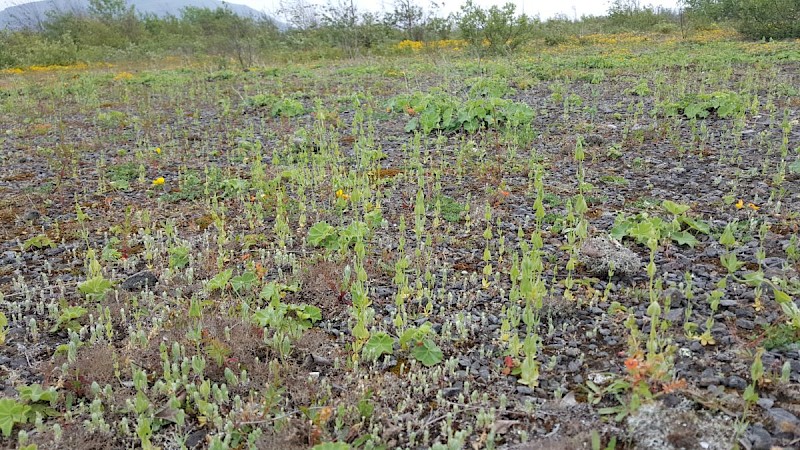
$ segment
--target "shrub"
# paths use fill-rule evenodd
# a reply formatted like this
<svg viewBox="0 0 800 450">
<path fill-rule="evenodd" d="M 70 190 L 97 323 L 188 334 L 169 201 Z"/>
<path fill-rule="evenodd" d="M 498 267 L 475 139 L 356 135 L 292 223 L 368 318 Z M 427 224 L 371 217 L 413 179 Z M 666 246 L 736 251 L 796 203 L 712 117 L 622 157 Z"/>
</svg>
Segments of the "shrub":
<svg viewBox="0 0 800 450">
<path fill-rule="evenodd" d="M 480 56 L 488 54 L 507 54 L 532 38 L 532 21 L 525 15 L 516 16 L 516 6 L 512 3 L 507 3 L 501 8 L 494 6 L 486 10 L 474 4 L 472 0 L 468 0 L 462 7 L 457 19 L 457 25 L 463 39 L 467 41 L 472 49 Z"/>
</svg>

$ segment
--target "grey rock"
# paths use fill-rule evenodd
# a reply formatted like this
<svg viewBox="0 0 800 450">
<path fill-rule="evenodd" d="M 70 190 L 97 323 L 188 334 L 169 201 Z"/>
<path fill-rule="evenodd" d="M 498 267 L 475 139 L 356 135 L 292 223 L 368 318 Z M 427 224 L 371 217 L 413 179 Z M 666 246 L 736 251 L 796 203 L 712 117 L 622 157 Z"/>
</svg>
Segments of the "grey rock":
<svg viewBox="0 0 800 450">
<path fill-rule="evenodd" d="M 724 382 L 727 387 L 739 390 L 744 390 L 747 386 L 747 381 L 740 377 L 735 375 L 730 375 L 732 376 L 727 377 Z"/>
<path fill-rule="evenodd" d="M 158 279 L 151 271 L 141 271 L 127 278 L 121 285 L 122 288 L 128 291 L 140 291 L 146 288 L 152 289 L 158 283 Z"/>
<path fill-rule="evenodd" d="M 752 330 L 755 328 L 755 324 L 751 320 L 743 319 L 737 319 L 736 322 L 737 327 L 748 330 Z"/>
<path fill-rule="evenodd" d="M 773 420 L 776 432 L 781 433 L 785 433 L 800 434 L 800 419 L 790 412 L 782 408 L 773 408 L 768 410 L 768 414 Z"/>
<path fill-rule="evenodd" d="M 577 360 L 574 360 L 569 363 L 567 368 L 567 372 L 571 373 L 575 373 L 579 371 L 581 367 L 581 362 Z"/>
<path fill-rule="evenodd" d="M 771 409 L 775 403 L 774 400 L 770 399 L 771 398 L 761 397 L 757 402 L 757 403 L 762 409 L 767 410 Z"/>
<path fill-rule="evenodd" d="M 755 425 L 748 430 L 747 436 L 751 444 L 752 450 L 771 450 L 774 440 L 774 439 L 767 430 L 760 426 Z"/>
<path fill-rule="evenodd" d="M 22 219 L 27 222 L 34 222 L 38 221 L 41 216 L 39 212 L 35 210 L 30 210 L 32 211 L 29 211 L 24 215 Z"/>
<path fill-rule="evenodd" d="M 665 315 L 665 319 L 671 322 L 675 322 L 679 321 L 684 318 L 685 312 L 685 308 L 673 308 Z"/>
<path fill-rule="evenodd" d="M 451 398 L 456 396 L 463 391 L 463 386 L 459 385 L 456 385 L 442 389 L 442 393 L 443 397 L 447 398 Z"/>
<path fill-rule="evenodd" d="M 605 144 L 606 142 L 605 138 L 604 138 L 598 134 L 589 134 L 589 135 L 585 137 L 584 141 L 586 145 L 593 146 L 601 146 Z"/>
<path fill-rule="evenodd" d="M 534 392 L 532 388 L 525 386 L 517 386 L 516 390 L 518 394 L 525 395 L 529 395 L 529 396 L 534 394 Z"/>
</svg>

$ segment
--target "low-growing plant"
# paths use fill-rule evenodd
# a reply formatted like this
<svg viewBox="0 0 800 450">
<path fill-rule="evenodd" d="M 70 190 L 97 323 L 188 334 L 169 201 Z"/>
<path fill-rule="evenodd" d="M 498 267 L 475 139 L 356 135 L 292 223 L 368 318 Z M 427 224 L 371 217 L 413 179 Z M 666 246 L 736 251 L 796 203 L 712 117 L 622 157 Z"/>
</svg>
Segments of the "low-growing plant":
<svg viewBox="0 0 800 450">
<path fill-rule="evenodd" d="M 23 246 L 23 250 L 28 250 L 32 248 L 39 249 L 46 248 L 44 247 L 55 248 L 56 245 L 48 235 L 42 234 L 30 238 L 24 241 Z"/>
<path fill-rule="evenodd" d="M 691 94 L 684 97 L 680 100 L 676 102 L 667 102 L 660 105 L 668 117 L 681 115 L 689 119 L 704 119 L 709 117 L 713 113 L 720 118 L 727 118 L 744 112 L 744 101 L 739 94 L 728 91 L 717 91 L 709 94 Z"/>
<path fill-rule="evenodd" d="M 428 134 L 434 131 L 456 131 L 463 130 L 468 133 L 474 133 L 481 129 L 499 129 L 506 127 L 513 129 L 529 126 L 534 117 L 534 111 L 527 105 L 496 97 L 483 97 L 471 98 L 463 101 L 453 96 L 442 93 L 418 93 L 396 96 L 390 100 L 387 109 L 393 112 L 404 112 L 411 117 L 404 128 L 408 132 L 419 130 L 424 134 Z"/>
</svg>

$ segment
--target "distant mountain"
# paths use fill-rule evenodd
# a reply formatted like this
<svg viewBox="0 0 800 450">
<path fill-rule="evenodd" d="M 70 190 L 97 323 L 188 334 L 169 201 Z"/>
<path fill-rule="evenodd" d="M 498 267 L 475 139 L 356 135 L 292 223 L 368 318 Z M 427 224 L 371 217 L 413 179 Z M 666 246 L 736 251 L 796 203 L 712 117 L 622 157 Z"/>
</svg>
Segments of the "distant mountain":
<svg viewBox="0 0 800 450">
<path fill-rule="evenodd" d="M 89 0 L 44 0 L 25 3 L 9 7 L 0 11 L 0 29 L 40 28 L 42 23 L 46 20 L 50 12 L 63 13 L 71 12 L 78 13 L 85 13 L 88 9 Z M 215 0 L 128 0 L 127 4 L 134 7 L 136 12 L 143 15 L 152 14 L 159 16 L 173 15 L 179 18 L 182 10 L 187 7 L 208 8 L 214 10 L 220 7 L 226 7 L 240 16 L 259 18 L 265 14 L 248 6 Z"/>
</svg>

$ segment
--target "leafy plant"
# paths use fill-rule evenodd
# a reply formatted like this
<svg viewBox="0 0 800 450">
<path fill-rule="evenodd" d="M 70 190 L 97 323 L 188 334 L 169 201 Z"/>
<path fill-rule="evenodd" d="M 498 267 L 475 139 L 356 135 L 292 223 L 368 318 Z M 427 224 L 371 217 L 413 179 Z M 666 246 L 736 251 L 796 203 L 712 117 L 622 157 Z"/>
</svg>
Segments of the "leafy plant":
<svg viewBox="0 0 800 450">
<path fill-rule="evenodd" d="M 28 250 L 31 248 L 41 249 L 46 247 L 55 248 L 56 244 L 46 235 L 42 234 L 30 238 L 26 240 L 23 244 L 23 249 Z"/>
<path fill-rule="evenodd" d="M 80 306 L 72 306 L 63 308 L 63 309 L 56 322 L 50 331 L 53 332 L 57 331 L 62 328 L 72 329 L 75 330 L 81 327 L 77 320 L 84 316 L 88 312 L 87 309 Z"/>
<path fill-rule="evenodd" d="M 717 91 L 709 94 L 692 94 L 688 95 L 676 102 L 669 102 L 661 105 L 667 116 L 673 116 L 682 115 L 689 119 L 703 119 L 709 117 L 712 113 L 716 113 L 717 117 L 722 118 L 731 117 L 744 111 L 744 101 L 738 94 L 728 91 Z"/>
<path fill-rule="evenodd" d="M 253 107 L 261 108 L 266 107 L 270 109 L 270 114 L 274 117 L 293 117 L 301 115 L 306 112 L 302 103 L 296 99 L 283 97 L 278 97 L 268 94 L 258 94 L 247 99 L 247 104 Z"/>
<path fill-rule="evenodd" d="M 112 288 L 113 285 L 111 281 L 105 278 L 101 275 L 98 275 L 83 282 L 78 285 L 78 290 L 85 295 L 88 300 L 95 301 L 100 301 L 104 299 L 108 290 Z"/>
<path fill-rule="evenodd" d="M 232 276 L 233 272 L 233 269 L 228 269 L 222 272 L 221 272 L 208 281 L 206 285 L 206 289 L 210 292 L 216 290 L 224 290 Z"/>
<path fill-rule="evenodd" d="M 393 355 L 395 339 L 386 332 L 377 332 L 372 334 L 364 346 L 363 350 L 363 357 L 368 360 L 376 360 L 381 356 L 385 354 Z"/>
<path fill-rule="evenodd" d="M 454 131 L 463 130 L 469 133 L 476 133 L 480 128 L 499 129 L 504 126 L 511 128 L 518 128 L 530 125 L 534 117 L 534 111 L 527 105 L 496 97 L 483 97 L 471 98 L 464 101 L 444 93 L 423 93 L 417 92 L 413 94 L 396 96 L 389 101 L 388 111 L 403 112 L 411 116 L 404 129 L 408 132 L 419 130 L 426 135 L 434 131 Z"/>
<path fill-rule="evenodd" d="M 169 267 L 172 269 L 181 269 L 189 265 L 189 254 L 190 250 L 188 246 L 176 246 L 178 247 L 173 247 L 168 250 L 169 254 Z"/>
<path fill-rule="evenodd" d="M 241 293 L 250 289 L 258 280 L 256 274 L 250 271 L 247 271 L 236 277 L 230 278 L 230 283 L 232 288 L 236 293 L 241 295 Z"/>
<path fill-rule="evenodd" d="M 686 214 L 691 207 L 666 200 L 661 205 L 663 209 L 673 215 L 673 220 L 668 222 L 656 216 L 650 216 L 646 213 L 640 213 L 636 216 L 626 217 L 622 215 L 618 216 L 614 226 L 610 232 L 611 236 L 618 240 L 622 240 L 625 236 L 633 237 L 639 244 L 647 244 L 650 238 L 654 238 L 658 241 L 663 238 L 670 239 L 681 245 L 693 247 L 699 242 L 691 232 L 691 230 L 704 234 L 710 234 L 710 226 L 702 220 L 692 218 Z"/>
<path fill-rule="evenodd" d="M 23 424 L 27 422 L 27 413 L 31 410 L 30 406 L 18 402 L 12 399 L 6 398 L 2 398 L 0 401 L 0 431 L 2 431 L 4 437 L 9 437 L 15 423 Z"/>
</svg>

